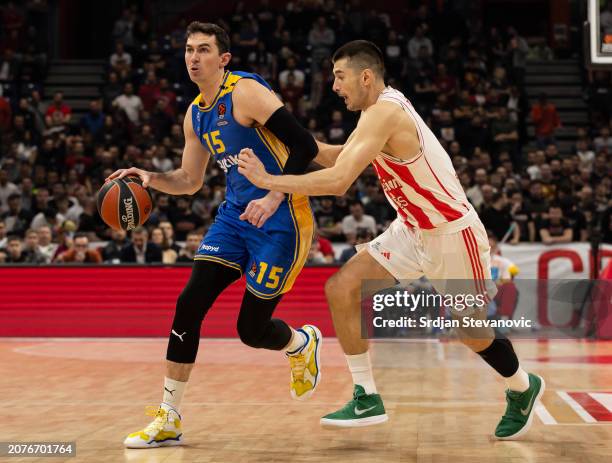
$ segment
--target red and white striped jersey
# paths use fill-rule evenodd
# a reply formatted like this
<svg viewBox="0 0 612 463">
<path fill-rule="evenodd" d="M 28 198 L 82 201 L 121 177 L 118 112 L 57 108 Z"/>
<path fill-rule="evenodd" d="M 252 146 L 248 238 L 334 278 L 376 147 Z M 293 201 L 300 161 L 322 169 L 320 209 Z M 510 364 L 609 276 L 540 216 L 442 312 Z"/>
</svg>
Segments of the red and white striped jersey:
<svg viewBox="0 0 612 463">
<path fill-rule="evenodd" d="M 469 202 L 459 181 L 449 156 L 433 133 L 416 112 L 411 104 L 401 92 L 390 87 L 386 87 L 379 97 L 377 101 L 389 101 L 400 105 L 406 114 L 413 119 L 417 129 L 420 146 L 418 154 L 407 162 L 385 153 L 379 154 L 372 163 L 380 180 L 385 194 L 391 204 L 398 211 L 398 216 L 409 226 L 425 230 L 438 231 L 446 233 L 458 231 L 468 226 L 477 215 Z"/>
</svg>

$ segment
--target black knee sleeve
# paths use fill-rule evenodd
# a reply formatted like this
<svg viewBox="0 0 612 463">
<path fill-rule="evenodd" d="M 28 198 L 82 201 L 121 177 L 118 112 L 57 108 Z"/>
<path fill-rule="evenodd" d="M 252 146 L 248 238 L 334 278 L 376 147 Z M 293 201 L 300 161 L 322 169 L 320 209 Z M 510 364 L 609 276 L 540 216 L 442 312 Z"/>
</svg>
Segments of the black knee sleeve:
<svg viewBox="0 0 612 463">
<path fill-rule="evenodd" d="M 262 299 L 254 295 L 250 291 L 246 290 L 242 303 L 238 319 L 237 326 L 238 333 L 242 342 L 250 347 L 274 350 L 281 350 L 290 342 L 292 334 L 289 326 L 283 321 L 279 319 L 273 319 L 271 316 L 282 296 L 278 296 L 272 299 Z"/>
<path fill-rule="evenodd" d="M 171 331 L 169 337 L 166 359 L 178 363 L 191 363 L 195 361 L 199 345 L 200 329 L 204 317 L 218 296 L 227 286 L 240 277 L 240 271 L 214 262 L 203 260 L 194 262 L 190 278 L 178 299 Z"/>
<path fill-rule="evenodd" d="M 511 342 L 506 338 L 496 338 L 486 349 L 478 353 L 483 359 L 486 362 L 500 374 L 504 377 L 510 377 L 518 370 L 519 364 L 518 358 L 514 350 Z"/>
</svg>

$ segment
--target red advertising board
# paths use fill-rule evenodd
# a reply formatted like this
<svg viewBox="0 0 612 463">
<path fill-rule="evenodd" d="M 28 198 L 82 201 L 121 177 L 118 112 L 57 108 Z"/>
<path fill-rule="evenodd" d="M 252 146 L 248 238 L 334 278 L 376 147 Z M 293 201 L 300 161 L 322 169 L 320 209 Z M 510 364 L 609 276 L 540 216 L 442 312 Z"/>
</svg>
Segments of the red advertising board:
<svg viewBox="0 0 612 463">
<path fill-rule="evenodd" d="M 170 330 L 176 300 L 189 276 L 190 267 L 138 266 L 115 266 L 53 267 L 0 267 L 0 336 L 89 337 L 102 337 L 167 336 Z M 308 267 L 301 272 L 291 292 L 285 295 L 274 315 L 294 326 L 311 323 L 320 327 L 324 335 L 334 335 L 331 319 L 324 294 L 324 282 L 338 269 L 334 267 Z M 209 312 L 203 324 L 202 335 L 209 337 L 236 337 L 236 319 L 245 288 L 244 278 L 231 286 L 220 296 Z"/>
</svg>

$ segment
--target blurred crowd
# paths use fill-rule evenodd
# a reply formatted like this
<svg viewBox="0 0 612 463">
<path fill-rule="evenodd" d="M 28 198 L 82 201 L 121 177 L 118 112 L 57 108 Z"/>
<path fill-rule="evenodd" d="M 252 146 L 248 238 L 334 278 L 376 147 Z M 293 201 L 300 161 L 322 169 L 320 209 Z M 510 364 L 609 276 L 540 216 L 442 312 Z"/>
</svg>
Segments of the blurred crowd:
<svg viewBox="0 0 612 463">
<path fill-rule="evenodd" d="M 597 72 L 584 89 L 591 109 L 591 124 L 579 129 L 579 139 L 570 154 L 560 154 L 554 132 L 564 123 L 545 93 L 530 107 L 524 89 L 526 62 L 553 58 L 553 52 L 541 41 L 531 45 L 514 27 L 485 29 L 464 10 L 438 12 L 424 5 L 398 17 L 361 6 L 359 1 L 292 1 L 275 10 L 264 0 L 257 2 L 238 2 L 232 13 L 222 18 L 198 18 L 214 21 L 228 30 L 233 45 L 230 69 L 254 71 L 268 80 L 288 108 L 319 140 L 342 145 L 354 126 L 357 114 L 347 112 L 341 99 L 332 92 L 332 65 L 330 57 L 336 47 L 354 38 L 368 39 L 379 45 L 386 59 L 388 84 L 403 91 L 449 152 L 467 196 L 495 237 L 508 243 L 531 242 L 552 243 L 591 240 L 596 235 L 612 243 L 611 215 L 612 157 L 610 73 Z M 183 143 L 182 122 L 187 106 L 197 92 L 184 69 L 184 18 L 166 30 L 153 30 L 148 19 L 135 8 L 126 8 L 113 26 L 114 50 L 109 50 L 101 98 L 90 102 L 88 112 L 77 117 L 61 92 L 43 93 L 48 51 L 44 40 L 33 39 L 47 2 L 31 1 L 24 5 L 8 2 L 0 12 L 0 262 L 162 262 L 189 261 L 224 197 L 225 177 L 214 163 L 209 163 L 203 189 L 191 197 L 175 197 L 154 191 L 154 210 L 146 226 L 131 233 L 113 232 L 101 221 L 96 209 L 95 194 L 106 176 L 117 168 L 135 166 L 154 171 L 168 171 L 180 165 Z M 319 231 L 308 258 L 310 263 L 328 263 L 349 258 L 355 252 L 353 246 L 335 254 L 334 244 L 367 242 L 387 227 L 396 214 L 387 202 L 372 169 L 368 168 L 343 197 L 312 198 Z M 527 150 L 527 122 L 531 119 L 535 125 L 536 149 Z"/>
</svg>

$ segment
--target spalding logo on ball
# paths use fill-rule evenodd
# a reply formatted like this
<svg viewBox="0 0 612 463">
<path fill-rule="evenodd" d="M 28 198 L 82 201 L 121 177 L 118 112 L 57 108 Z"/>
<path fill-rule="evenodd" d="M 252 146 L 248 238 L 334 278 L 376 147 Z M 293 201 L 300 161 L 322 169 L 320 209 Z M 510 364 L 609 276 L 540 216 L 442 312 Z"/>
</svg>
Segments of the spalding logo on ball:
<svg viewBox="0 0 612 463">
<path fill-rule="evenodd" d="M 104 184 L 100 189 L 97 195 L 97 205 L 99 214 L 107 225 L 116 230 L 122 229 L 128 231 L 133 229 L 145 223 L 149 216 L 152 210 L 152 198 L 148 190 L 142 186 L 142 182 L 140 178 L 135 176 L 128 176 L 120 179 L 115 179 Z"/>
</svg>

